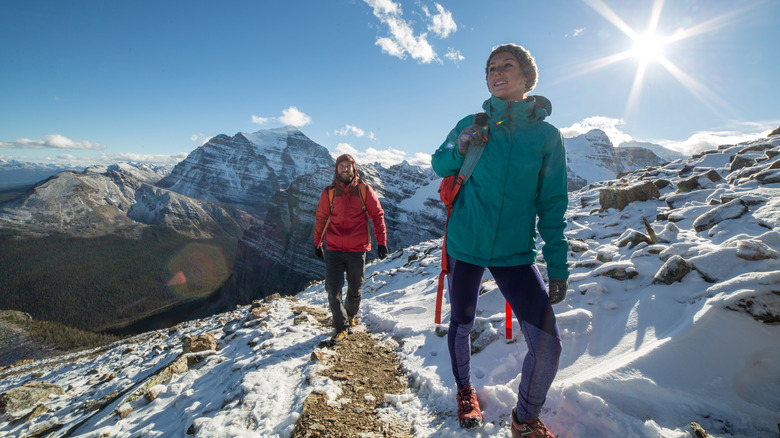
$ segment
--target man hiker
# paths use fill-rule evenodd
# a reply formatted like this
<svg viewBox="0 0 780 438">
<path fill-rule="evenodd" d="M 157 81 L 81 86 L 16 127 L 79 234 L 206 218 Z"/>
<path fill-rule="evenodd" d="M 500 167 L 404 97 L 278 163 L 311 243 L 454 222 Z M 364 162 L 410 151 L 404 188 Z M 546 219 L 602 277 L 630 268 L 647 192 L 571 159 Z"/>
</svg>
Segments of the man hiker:
<svg viewBox="0 0 780 438">
<path fill-rule="evenodd" d="M 357 315 L 361 299 L 366 252 L 371 250 L 371 238 L 369 224 L 369 217 L 372 223 L 378 247 L 377 254 L 380 259 L 384 259 L 388 252 L 386 244 L 386 229 L 384 221 L 384 212 L 372 188 L 359 178 L 356 164 L 354 158 L 346 153 L 336 158 L 334 182 L 322 191 L 316 211 L 316 220 L 314 234 L 315 255 L 325 261 L 325 284 L 335 332 L 331 339 L 331 343 L 339 343 L 357 324 Z M 346 273 L 347 293 L 346 299 L 342 301 L 342 291 Z M 323 242 L 327 242 L 325 252 L 323 248 Z"/>
</svg>

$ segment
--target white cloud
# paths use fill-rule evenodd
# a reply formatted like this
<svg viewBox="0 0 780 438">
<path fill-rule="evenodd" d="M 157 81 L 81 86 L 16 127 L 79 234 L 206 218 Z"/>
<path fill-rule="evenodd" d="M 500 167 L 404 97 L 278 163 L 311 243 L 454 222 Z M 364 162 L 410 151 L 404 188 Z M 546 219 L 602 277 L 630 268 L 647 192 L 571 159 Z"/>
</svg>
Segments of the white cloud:
<svg viewBox="0 0 780 438">
<path fill-rule="evenodd" d="M 310 116 L 300 111 L 294 106 L 290 106 L 290 107 L 282 111 L 282 116 L 278 117 L 261 117 L 256 115 L 252 115 L 252 123 L 258 124 L 262 125 L 275 120 L 284 125 L 289 125 L 300 128 L 301 127 L 309 124 L 313 121 Z"/>
<path fill-rule="evenodd" d="M 261 125 L 266 123 L 271 119 L 267 118 L 261 117 L 254 115 L 252 115 L 251 121 L 253 122 L 251 123 L 259 124 Z"/>
<path fill-rule="evenodd" d="M 383 150 L 379 150 L 370 147 L 361 152 L 351 145 L 347 143 L 340 143 L 335 148 L 336 152 L 334 158 L 342 154 L 349 154 L 353 156 L 359 164 L 367 164 L 378 163 L 385 167 L 388 167 L 406 161 L 411 164 L 429 167 L 431 158 L 430 154 L 417 153 L 412 157 L 407 157 L 406 152 L 390 148 Z"/>
<path fill-rule="evenodd" d="M 180 152 L 175 154 L 154 154 L 118 153 L 94 155 L 81 156 L 68 153 L 63 153 L 52 156 L 32 158 L 10 157 L 0 157 L 14 160 L 41 163 L 46 163 L 78 167 L 86 167 L 94 165 L 109 165 L 124 162 L 146 163 L 155 165 L 172 166 L 185 159 L 189 154 L 185 152 Z"/>
<path fill-rule="evenodd" d="M 704 151 L 716 149 L 719 145 L 731 145 L 743 142 L 755 140 L 762 137 L 766 137 L 770 131 L 767 130 L 762 132 L 747 133 L 732 131 L 707 131 L 697 132 L 687 139 L 682 141 L 666 140 L 655 140 L 654 142 L 673 150 L 681 152 L 687 155 L 693 155 Z"/>
<path fill-rule="evenodd" d="M 196 134 L 194 134 L 190 137 L 192 141 L 195 146 L 201 146 L 210 140 L 213 137 L 200 133 Z"/>
<path fill-rule="evenodd" d="M 292 106 L 287 109 L 283 110 L 283 116 L 277 119 L 285 125 L 289 125 L 297 127 L 301 127 L 307 125 L 311 123 L 311 117 L 300 111 L 296 107 Z"/>
<path fill-rule="evenodd" d="M 576 37 L 583 35 L 585 28 L 580 28 L 574 30 L 573 36 Z"/>
<path fill-rule="evenodd" d="M 424 153 L 418 152 L 410 159 L 406 160 L 411 164 L 426 167 L 431 167 L 431 155 Z"/>
<path fill-rule="evenodd" d="M 346 136 L 351 134 L 357 137 L 363 137 L 367 135 L 368 138 L 374 140 L 375 136 L 373 132 L 367 134 L 364 130 L 352 125 L 346 124 L 345 128 L 339 129 L 334 131 L 334 134 L 340 136 Z"/>
<path fill-rule="evenodd" d="M 390 37 L 378 37 L 375 44 L 381 47 L 383 52 L 401 59 L 406 59 L 407 54 L 422 63 L 429 63 L 433 61 L 440 61 L 434 49 L 427 41 L 427 33 L 423 33 L 416 37 L 412 28 L 401 16 L 402 10 L 399 4 L 389 0 L 364 0 L 373 10 L 374 15 L 389 28 Z"/>
<path fill-rule="evenodd" d="M 102 150 L 107 149 L 105 145 L 84 140 L 78 141 L 74 141 L 60 134 L 45 135 L 41 140 L 33 140 L 25 138 L 17 139 L 11 142 L 0 142 L 0 147 L 20 149 L 24 148 L 31 149 L 58 149 L 81 150 Z"/>
<path fill-rule="evenodd" d="M 119 162 L 124 162 L 128 161 L 135 162 L 148 163 L 160 165 L 174 165 L 184 160 L 190 153 L 181 152 L 174 154 L 167 155 L 161 154 L 147 154 L 127 153 L 105 154 L 98 157 L 85 157 L 78 159 L 86 164 L 94 164 L 98 163 L 105 164 L 113 164 Z"/>
<path fill-rule="evenodd" d="M 450 47 L 444 57 L 456 63 L 458 63 L 466 59 L 465 58 L 460 52 L 461 51 L 455 50 L 455 49 Z"/>
<path fill-rule="evenodd" d="M 601 116 L 596 116 L 587 118 L 581 122 L 576 123 L 569 127 L 559 129 L 565 138 L 569 138 L 584 134 L 594 129 L 600 129 L 605 132 L 615 146 L 617 146 L 624 142 L 634 140 L 630 135 L 622 131 L 621 127 L 624 123 L 623 119 L 618 119 Z"/>
<path fill-rule="evenodd" d="M 780 125 L 780 121 L 764 121 L 762 122 L 731 122 L 733 129 L 717 131 L 703 131 L 695 133 L 685 140 L 652 139 L 642 139 L 637 141 L 655 143 L 687 155 L 691 155 L 716 148 L 721 145 L 727 145 L 750 141 L 767 136 L 776 126 Z M 622 143 L 634 140 L 632 136 L 621 130 L 624 120 L 600 116 L 594 116 L 568 127 L 559 129 L 563 136 L 569 138 L 584 134 L 593 129 L 601 129 L 607 134 L 614 146 L 618 146 Z"/>
<path fill-rule="evenodd" d="M 366 3 L 374 9 L 374 14 L 391 15 L 401 15 L 402 13 L 400 3 L 396 3 L 391 0 L 365 0 Z"/>
<path fill-rule="evenodd" d="M 428 30 L 433 32 L 441 39 L 447 38 L 450 34 L 457 31 L 457 26 L 452 17 L 452 13 L 436 2 L 435 5 L 439 13 L 432 16 L 429 12 L 427 7 L 423 7 L 423 10 L 427 17 L 431 18 L 432 23 L 428 26 Z"/>
</svg>

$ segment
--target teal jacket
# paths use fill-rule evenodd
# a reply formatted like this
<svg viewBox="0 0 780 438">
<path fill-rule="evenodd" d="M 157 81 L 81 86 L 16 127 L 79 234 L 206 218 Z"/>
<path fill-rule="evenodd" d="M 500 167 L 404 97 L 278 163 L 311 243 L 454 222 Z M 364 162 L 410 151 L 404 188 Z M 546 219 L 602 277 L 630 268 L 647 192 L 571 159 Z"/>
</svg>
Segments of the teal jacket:
<svg viewBox="0 0 780 438">
<path fill-rule="evenodd" d="M 543 255 L 548 267 L 548 277 L 568 279 L 568 244 L 564 234 L 566 223 L 564 217 L 568 204 L 566 154 L 562 137 L 558 129 L 544 121 L 549 112 L 542 108 L 534 109 L 534 97 L 522 102 L 508 102 L 493 96 L 482 105 L 489 117 L 487 145 L 469 180 L 461 189 L 450 217 L 447 232 L 447 253 L 458 260 L 485 267 L 535 264 L 537 255 L 536 243 L 538 231 L 544 241 Z M 445 141 L 432 157 L 432 167 L 439 176 L 444 177 L 457 173 L 466 157 L 458 152 L 457 137 L 463 129 L 473 124 L 473 115 L 469 115 L 458 122 Z"/>
</svg>

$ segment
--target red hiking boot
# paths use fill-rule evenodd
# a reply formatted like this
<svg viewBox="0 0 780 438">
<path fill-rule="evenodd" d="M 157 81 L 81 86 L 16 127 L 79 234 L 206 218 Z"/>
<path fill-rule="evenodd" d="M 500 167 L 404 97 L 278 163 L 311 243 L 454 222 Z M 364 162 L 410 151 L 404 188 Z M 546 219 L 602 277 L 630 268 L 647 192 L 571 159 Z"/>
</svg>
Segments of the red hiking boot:
<svg viewBox="0 0 780 438">
<path fill-rule="evenodd" d="M 512 410 L 512 424 L 511 429 L 513 438 L 556 438 L 542 422 L 538 419 L 530 420 L 526 422 L 518 422 L 515 409 Z"/>
<path fill-rule="evenodd" d="M 468 386 L 457 392 L 458 412 L 458 417 L 460 424 L 460 426 L 468 429 L 478 427 L 482 425 L 482 416 L 477 399 L 475 388 Z"/>
</svg>

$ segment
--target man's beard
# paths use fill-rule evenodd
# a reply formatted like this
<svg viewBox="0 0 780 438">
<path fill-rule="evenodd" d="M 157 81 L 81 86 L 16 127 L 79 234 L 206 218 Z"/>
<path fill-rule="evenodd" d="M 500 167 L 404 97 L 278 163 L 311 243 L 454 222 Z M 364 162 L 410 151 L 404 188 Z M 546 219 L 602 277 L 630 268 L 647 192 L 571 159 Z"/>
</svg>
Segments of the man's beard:
<svg viewBox="0 0 780 438">
<path fill-rule="evenodd" d="M 348 183 L 352 181 L 354 177 L 354 173 L 350 172 L 352 171 L 348 171 L 346 172 L 340 172 L 338 175 L 339 180 L 345 183 Z"/>
</svg>

